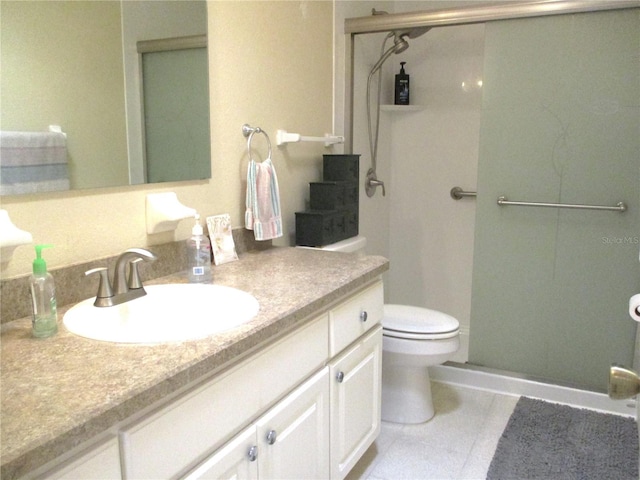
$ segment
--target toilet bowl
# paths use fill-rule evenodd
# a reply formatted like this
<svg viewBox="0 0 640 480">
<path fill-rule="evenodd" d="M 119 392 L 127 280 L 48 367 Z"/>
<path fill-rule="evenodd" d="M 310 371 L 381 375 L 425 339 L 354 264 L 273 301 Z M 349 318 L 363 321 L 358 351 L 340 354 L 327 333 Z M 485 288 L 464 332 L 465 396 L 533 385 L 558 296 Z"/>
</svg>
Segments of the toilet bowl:
<svg viewBox="0 0 640 480">
<path fill-rule="evenodd" d="M 432 418 L 435 413 L 432 400 L 428 367 L 441 364 L 450 359 L 460 346 L 458 320 L 444 313 L 420 307 L 390 304 L 384 304 L 383 330 L 382 379 L 382 420 L 398 423 L 423 423 Z M 322 247 L 299 247 L 351 253 L 363 253 L 366 246 L 366 237 L 357 236 Z"/>
<path fill-rule="evenodd" d="M 459 349 L 459 321 L 443 312 L 413 306 L 386 304 L 384 308 L 383 327 L 382 384 L 382 420 L 391 422 L 412 424 L 426 422 L 434 416 L 435 412 L 432 399 L 428 367 L 444 363 Z"/>
</svg>

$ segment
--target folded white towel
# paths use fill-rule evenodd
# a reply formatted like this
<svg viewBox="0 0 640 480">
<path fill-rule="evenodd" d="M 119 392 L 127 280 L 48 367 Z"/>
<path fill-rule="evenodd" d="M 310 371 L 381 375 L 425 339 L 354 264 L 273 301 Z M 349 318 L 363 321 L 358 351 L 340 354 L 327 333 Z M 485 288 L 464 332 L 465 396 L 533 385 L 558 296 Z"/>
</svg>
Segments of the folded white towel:
<svg viewBox="0 0 640 480">
<path fill-rule="evenodd" d="M 66 138 L 63 133 L 53 132 L 25 132 L 3 131 L 0 134 L 0 165 L 7 167 L 17 167 L 39 165 L 67 164 L 67 155 Z"/>
<path fill-rule="evenodd" d="M 60 132 L 16 132 L 2 131 L 0 135 L 0 194 L 19 194 L 66 190 L 70 188 L 69 173 L 68 175 L 66 136 Z"/>
<path fill-rule="evenodd" d="M 268 240 L 283 236 L 278 183 L 275 169 L 270 157 L 262 163 L 257 163 L 252 158 L 249 162 L 247 177 L 245 224 L 247 229 L 254 231 L 255 240 Z"/>
</svg>

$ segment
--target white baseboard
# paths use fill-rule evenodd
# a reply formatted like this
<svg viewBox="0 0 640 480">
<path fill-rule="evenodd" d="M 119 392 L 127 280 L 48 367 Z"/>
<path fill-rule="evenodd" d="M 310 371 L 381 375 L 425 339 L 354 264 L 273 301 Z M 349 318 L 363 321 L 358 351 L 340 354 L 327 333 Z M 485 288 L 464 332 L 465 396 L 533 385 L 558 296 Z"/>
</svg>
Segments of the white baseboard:
<svg viewBox="0 0 640 480">
<path fill-rule="evenodd" d="M 525 396 L 586 409 L 636 418 L 636 399 L 622 400 L 612 400 L 606 394 L 535 381 L 530 379 L 496 373 L 473 368 L 472 366 L 439 365 L 429 368 L 431 380 L 438 382 L 457 385 L 507 395 Z"/>
</svg>

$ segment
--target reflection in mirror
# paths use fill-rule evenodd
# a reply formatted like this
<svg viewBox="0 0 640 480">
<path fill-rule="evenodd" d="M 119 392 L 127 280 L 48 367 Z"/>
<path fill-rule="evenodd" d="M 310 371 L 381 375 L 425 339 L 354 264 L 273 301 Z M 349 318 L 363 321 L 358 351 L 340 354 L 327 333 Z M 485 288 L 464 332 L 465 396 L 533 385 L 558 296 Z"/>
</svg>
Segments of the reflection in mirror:
<svg viewBox="0 0 640 480">
<path fill-rule="evenodd" d="M 138 42 L 138 50 L 142 56 L 142 89 L 143 93 L 146 181 L 152 183 L 210 177 L 210 162 L 201 162 L 201 158 L 210 158 L 209 137 L 209 120 L 208 102 L 202 102 L 202 98 L 208 98 L 208 66 L 205 36 L 192 36 L 158 41 Z M 180 158 L 181 162 L 176 162 L 175 158 Z"/>
<path fill-rule="evenodd" d="M 139 41 L 207 34 L 206 0 L 135 1 L 135 0 L 101 2 L 78 0 L 52 2 L 3 0 L 1 4 L 0 31 L 2 73 L 0 88 L 1 113 L 0 124 L 2 131 L 31 132 L 12 142 L 0 141 L 1 195 L 47 191 L 53 183 L 65 190 L 65 181 L 72 190 L 153 182 L 210 178 L 208 70 L 206 48 L 197 49 L 201 58 L 197 74 L 200 92 L 193 102 L 207 113 L 196 117 L 190 104 L 183 104 L 184 117 L 191 125 L 182 125 L 177 117 L 168 117 L 171 127 L 170 143 L 176 146 L 167 162 L 179 176 L 149 174 L 149 161 L 145 157 L 145 111 L 140 52 L 136 50 Z M 48 135 L 50 125 L 59 126 L 63 133 L 50 146 L 44 139 L 46 148 L 58 152 L 55 160 L 30 159 L 26 165 L 20 164 L 28 151 L 41 149 L 42 137 Z M 187 132 L 192 146 L 195 130 L 204 143 L 195 149 L 187 150 L 178 146 L 188 144 L 179 139 L 179 132 Z M 60 148 L 66 148 L 66 163 L 60 164 Z M 183 71 L 187 66 L 168 67 L 174 71 Z"/>
</svg>

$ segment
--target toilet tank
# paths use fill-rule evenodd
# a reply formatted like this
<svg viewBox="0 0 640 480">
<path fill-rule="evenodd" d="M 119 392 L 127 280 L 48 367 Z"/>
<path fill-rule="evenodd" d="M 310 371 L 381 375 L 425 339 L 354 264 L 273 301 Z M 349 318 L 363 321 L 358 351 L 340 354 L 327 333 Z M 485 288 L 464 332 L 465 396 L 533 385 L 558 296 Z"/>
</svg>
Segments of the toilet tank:
<svg viewBox="0 0 640 480">
<path fill-rule="evenodd" d="M 320 247 L 308 247 L 300 246 L 297 248 L 306 248 L 322 250 L 329 251 L 334 251 L 346 253 L 352 253 L 356 252 L 360 253 L 364 253 L 367 241 L 365 236 L 356 236 L 349 238 L 345 239 L 338 242 Z"/>
</svg>

